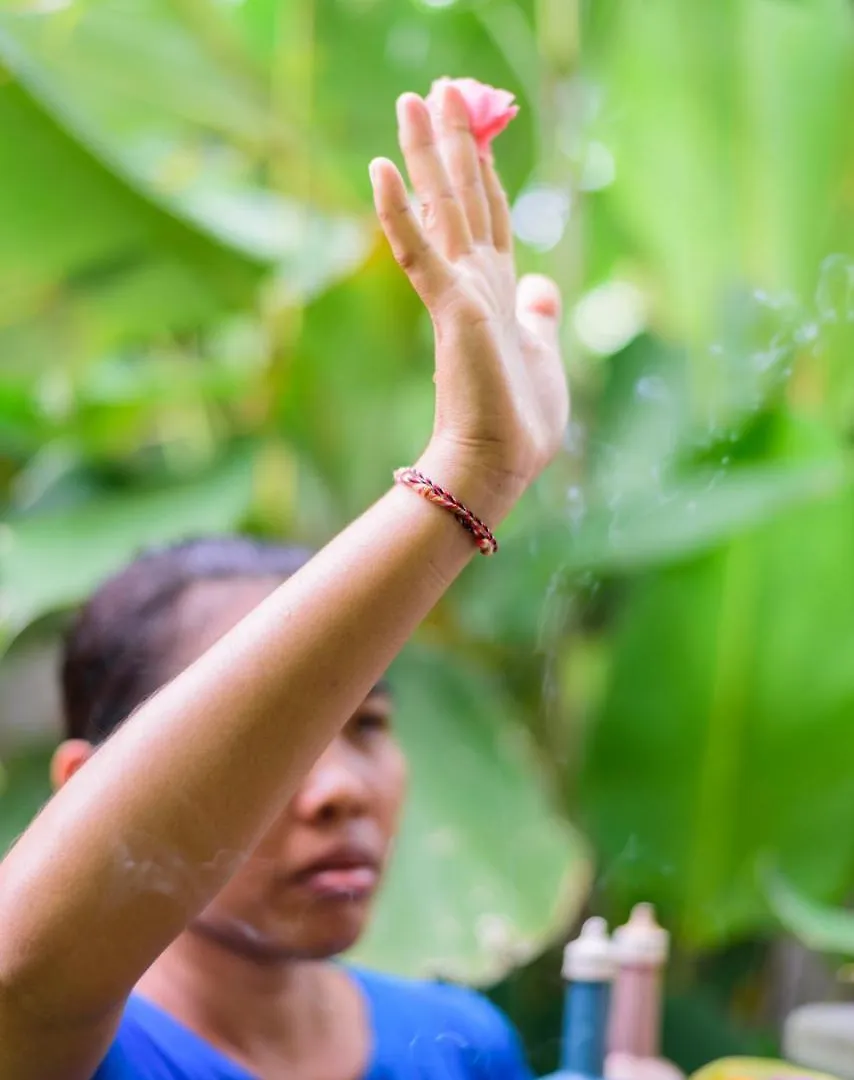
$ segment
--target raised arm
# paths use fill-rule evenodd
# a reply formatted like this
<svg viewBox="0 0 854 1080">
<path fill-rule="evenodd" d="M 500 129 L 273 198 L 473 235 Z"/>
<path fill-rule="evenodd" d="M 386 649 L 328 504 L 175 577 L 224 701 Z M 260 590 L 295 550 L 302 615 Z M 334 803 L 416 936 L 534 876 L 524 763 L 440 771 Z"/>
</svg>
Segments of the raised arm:
<svg viewBox="0 0 854 1080">
<path fill-rule="evenodd" d="M 142 707 L 54 797 L 0 865 L 0 1080 L 74 1080 L 90 1076 L 110 1040 L 123 1003 L 142 973 L 216 893 L 279 813 L 302 777 L 388 666 L 407 638 L 478 549 L 452 516 L 406 489 L 395 487 L 196 663 Z M 566 386 L 557 348 L 558 296 L 550 282 L 535 278 L 516 287 L 507 203 L 490 164 L 479 162 L 461 98 L 449 89 L 436 138 L 422 99 L 409 94 L 399 102 L 400 138 L 413 187 L 426 208 L 420 223 L 412 213 L 401 176 L 389 161 L 375 161 L 371 170 L 378 214 L 398 260 L 431 313 L 436 333 L 437 414 L 434 434 L 418 466 L 494 527 L 558 448 L 567 417 Z"/>
</svg>

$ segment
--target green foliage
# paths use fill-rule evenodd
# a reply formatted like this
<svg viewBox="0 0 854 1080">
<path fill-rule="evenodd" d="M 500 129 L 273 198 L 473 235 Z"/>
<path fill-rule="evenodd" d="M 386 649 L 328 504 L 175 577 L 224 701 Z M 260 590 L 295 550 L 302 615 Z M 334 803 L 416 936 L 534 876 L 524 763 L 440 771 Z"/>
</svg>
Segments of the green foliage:
<svg viewBox="0 0 854 1080">
<path fill-rule="evenodd" d="M 783 926 L 807 946 L 815 951 L 848 958 L 854 957 L 854 913 L 817 903 L 795 888 L 779 871 L 766 871 L 764 876 L 768 897 L 773 910 Z"/>
<path fill-rule="evenodd" d="M 106 574 L 115 573 L 141 549 L 192 536 L 233 531 L 245 518 L 251 494 L 251 457 L 245 453 L 220 467 L 217 471 L 193 482 L 92 500 L 81 507 L 26 517 L 8 524 L 0 565 L 0 573 L 4 581 L 4 618 L 13 631 L 22 629 L 37 617 L 81 603 Z"/>
<path fill-rule="evenodd" d="M 852 86 L 851 53 L 854 36 L 849 5 L 843 0 L 795 4 L 755 0 L 698 8 L 667 0 L 650 5 L 632 0 L 614 6 L 595 37 L 611 105 L 604 124 L 610 142 L 617 147 L 617 176 L 608 201 L 661 283 L 656 315 L 671 332 L 700 345 L 720 333 L 721 303 L 729 289 L 742 283 L 769 290 L 791 289 L 802 296 L 812 287 L 815 268 L 825 255 L 850 239 L 851 222 L 839 200 L 839 179 L 850 161 L 851 137 L 846 120 Z M 704 395 L 728 390 L 712 381 L 712 372 L 697 370 L 697 378 L 707 378 Z"/>
<path fill-rule="evenodd" d="M 854 582 L 845 556 L 853 541 L 850 494 L 808 514 L 787 515 L 708 556 L 650 573 L 632 584 L 618 622 L 610 681 L 599 722 L 591 737 L 582 806 L 609 873 L 611 898 L 620 903 L 654 894 L 684 941 L 694 944 L 719 943 L 764 923 L 765 904 L 756 874 L 757 854 L 771 850 L 789 874 L 824 896 L 841 896 L 849 884 L 854 848 L 836 824 L 854 798 L 854 757 L 845 734 L 854 702 L 854 636 L 849 599 Z"/>
<path fill-rule="evenodd" d="M 621 5 L 598 31 L 608 88 L 623 107 L 607 124 L 619 153 L 611 209 L 625 224 L 657 285 L 656 321 L 686 344 L 683 361 L 668 354 L 621 360 L 629 374 L 610 373 L 601 416 L 608 453 L 592 469 L 611 501 L 610 536 L 600 531 L 603 570 L 621 575 L 620 608 L 612 623 L 608 682 L 595 703 L 579 795 L 580 810 L 603 861 L 604 899 L 615 912 L 637 898 L 656 898 L 686 946 L 709 946 L 768 926 L 767 905 L 757 880 L 757 858 L 769 850 L 789 875 L 823 897 L 841 897 L 850 886 L 853 852 L 835 824 L 854 806 L 854 772 L 845 734 L 854 698 L 854 616 L 850 603 L 851 500 L 845 453 L 849 393 L 843 358 L 852 341 L 851 259 L 832 252 L 850 239 L 850 214 L 840 184 L 851 163 L 851 144 L 841 121 L 851 87 L 851 12 L 845 4 L 789 5 L 747 1 L 700 15 L 676 4 Z M 813 72 L 807 96 L 821 122 L 802 121 L 805 70 Z M 686 475 L 697 486 L 685 502 L 673 481 Z M 652 78 L 655 63 L 668 70 L 668 79 Z M 816 48 L 827 62 L 815 71 Z M 634 380 L 634 402 L 624 388 Z"/>
<path fill-rule="evenodd" d="M 5 850 L 23 831 L 47 799 L 50 793 L 48 777 L 49 773 L 50 753 L 40 748 L 26 750 L 17 754 L 0 775 L 0 796 L 2 800 L 3 814 L 0 820 L 0 849 Z"/>
</svg>

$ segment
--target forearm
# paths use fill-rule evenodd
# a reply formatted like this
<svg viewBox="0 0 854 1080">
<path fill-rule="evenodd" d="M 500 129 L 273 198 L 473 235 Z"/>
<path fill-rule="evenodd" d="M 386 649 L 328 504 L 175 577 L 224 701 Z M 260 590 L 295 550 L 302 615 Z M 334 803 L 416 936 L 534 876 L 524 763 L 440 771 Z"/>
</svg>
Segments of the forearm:
<svg viewBox="0 0 854 1080">
<path fill-rule="evenodd" d="M 153 960 L 221 888 L 240 860 L 259 840 L 318 755 L 362 701 L 414 629 L 476 551 L 471 539 L 449 515 L 407 491 L 396 487 L 196 663 L 142 707 L 53 799 L 0 866 L 0 978 L 44 1015 L 95 1017 L 122 999 Z M 430 453 L 422 468 L 432 471 L 492 524 L 500 519 L 514 498 L 493 478 L 478 480 Z"/>
</svg>

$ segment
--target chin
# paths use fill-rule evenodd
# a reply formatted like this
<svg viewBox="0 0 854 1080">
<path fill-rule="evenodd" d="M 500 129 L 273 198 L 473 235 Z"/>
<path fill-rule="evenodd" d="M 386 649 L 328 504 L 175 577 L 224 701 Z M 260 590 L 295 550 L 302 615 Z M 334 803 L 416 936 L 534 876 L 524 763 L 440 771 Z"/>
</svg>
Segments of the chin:
<svg viewBox="0 0 854 1080">
<path fill-rule="evenodd" d="M 364 918 L 339 919 L 318 918 L 305 920 L 288 933 L 271 929 L 266 932 L 244 923 L 225 925 L 198 920 L 192 924 L 191 929 L 194 933 L 224 948 L 231 953 L 262 964 L 276 964 L 288 961 L 319 961 L 332 959 L 346 952 L 354 946 L 360 937 L 365 925 Z"/>
<path fill-rule="evenodd" d="M 295 955 L 307 960 L 326 960 L 340 955 L 348 951 L 357 943 L 365 927 L 365 917 L 353 915 L 353 917 L 334 920 L 330 917 L 306 920 L 301 927 L 297 940 L 293 942 L 290 952 Z"/>
<path fill-rule="evenodd" d="M 302 898 L 296 905 L 290 897 L 284 906 L 279 897 L 277 906 L 240 915 L 233 910 L 229 912 L 210 910 L 193 923 L 193 930 L 234 952 L 265 962 L 276 963 L 289 960 L 321 960 L 330 959 L 350 950 L 360 938 L 368 923 L 372 897 L 367 895 L 359 898 L 316 897 L 307 904 Z"/>
</svg>

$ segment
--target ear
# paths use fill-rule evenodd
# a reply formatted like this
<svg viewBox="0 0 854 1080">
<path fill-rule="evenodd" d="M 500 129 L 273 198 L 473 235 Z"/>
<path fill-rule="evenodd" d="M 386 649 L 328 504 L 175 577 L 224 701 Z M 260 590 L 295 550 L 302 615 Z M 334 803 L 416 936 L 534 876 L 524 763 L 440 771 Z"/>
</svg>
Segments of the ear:
<svg viewBox="0 0 854 1080">
<path fill-rule="evenodd" d="M 73 739 L 62 742 L 54 753 L 51 762 L 50 772 L 52 785 L 55 790 L 59 790 L 89 759 L 94 752 L 94 747 L 88 741 L 80 739 Z"/>
</svg>

